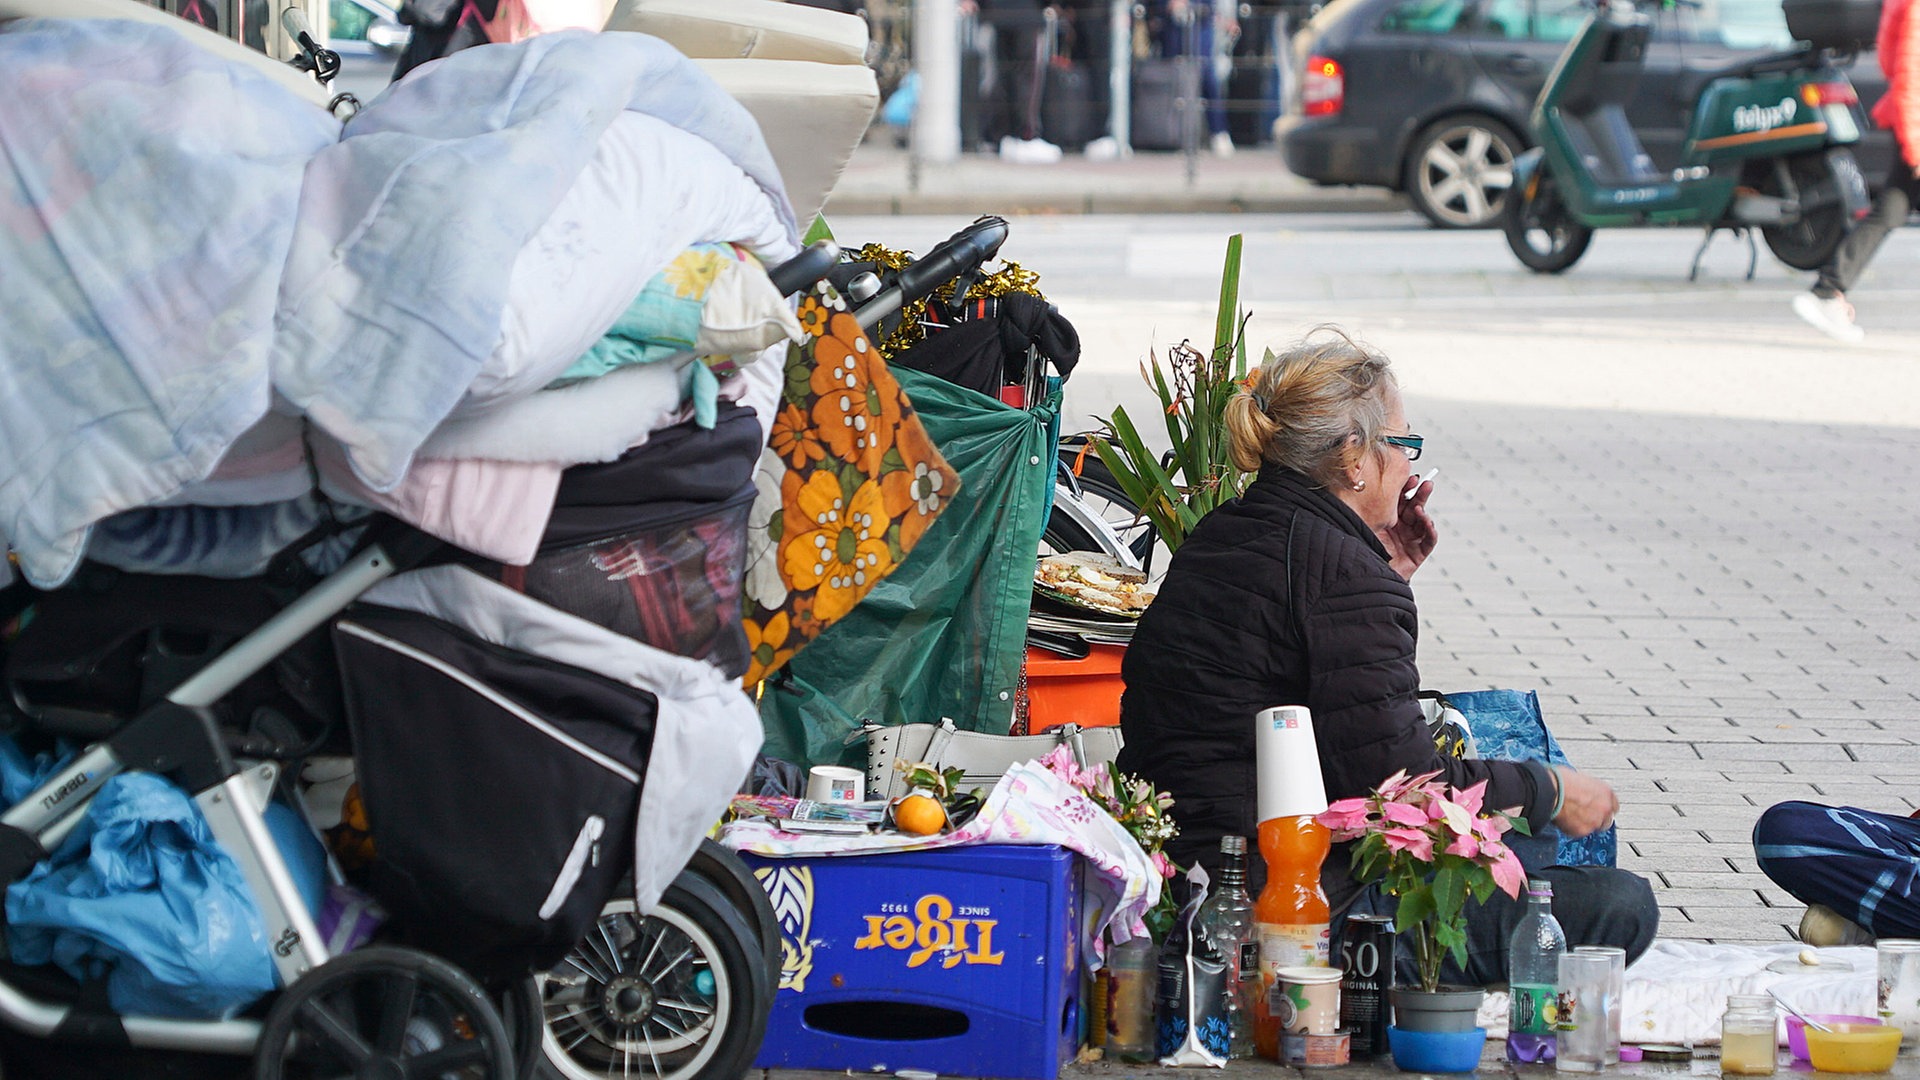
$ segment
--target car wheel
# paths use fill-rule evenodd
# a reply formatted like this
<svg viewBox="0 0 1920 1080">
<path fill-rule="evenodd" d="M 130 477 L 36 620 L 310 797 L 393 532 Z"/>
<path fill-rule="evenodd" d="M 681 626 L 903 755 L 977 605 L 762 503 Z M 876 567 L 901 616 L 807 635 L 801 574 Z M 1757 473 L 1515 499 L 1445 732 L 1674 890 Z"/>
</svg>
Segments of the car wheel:
<svg viewBox="0 0 1920 1080">
<path fill-rule="evenodd" d="M 1498 226 L 1512 178 L 1513 160 L 1524 144 L 1509 126 L 1486 116 L 1456 116 L 1437 121 L 1421 131 L 1413 141 L 1406 165 L 1405 189 L 1414 207 L 1436 226 L 1443 228 L 1482 228 Z"/>
</svg>

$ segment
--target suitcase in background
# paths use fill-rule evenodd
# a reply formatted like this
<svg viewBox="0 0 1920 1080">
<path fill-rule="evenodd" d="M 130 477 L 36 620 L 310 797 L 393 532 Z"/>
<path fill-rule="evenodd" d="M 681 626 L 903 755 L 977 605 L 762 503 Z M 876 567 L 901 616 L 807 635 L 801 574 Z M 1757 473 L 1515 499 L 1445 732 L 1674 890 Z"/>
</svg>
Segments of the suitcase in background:
<svg viewBox="0 0 1920 1080">
<path fill-rule="evenodd" d="M 1132 78 L 1131 143 L 1136 150 L 1182 150 L 1185 145 L 1185 123 L 1195 124 L 1195 146 L 1200 142 L 1199 125 L 1204 122 L 1200 112 L 1198 62 L 1183 63 L 1172 58 L 1151 58 L 1134 61 Z"/>
<path fill-rule="evenodd" d="M 1098 105 L 1092 78 L 1086 67 L 1059 55 L 1047 66 L 1041 108 L 1041 137 L 1067 150 L 1080 150 L 1089 142 L 1103 134 Z"/>
</svg>

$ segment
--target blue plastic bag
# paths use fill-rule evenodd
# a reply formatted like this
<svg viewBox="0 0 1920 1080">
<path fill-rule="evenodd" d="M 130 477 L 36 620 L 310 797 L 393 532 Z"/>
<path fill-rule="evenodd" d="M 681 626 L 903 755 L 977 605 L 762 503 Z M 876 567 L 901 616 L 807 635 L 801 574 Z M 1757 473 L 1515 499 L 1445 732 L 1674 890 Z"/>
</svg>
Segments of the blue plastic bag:
<svg viewBox="0 0 1920 1080">
<path fill-rule="evenodd" d="M 54 855 L 6 891 L 9 943 L 15 962 L 27 965 L 54 963 L 79 980 L 106 978 L 111 1007 L 120 1014 L 190 1018 L 229 1018 L 278 984 L 263 922 L 237 862 L 216 843 L 200 810 L 183 790 L 158 775 L 131 773 L 109 779 L 91 804 L 86 818 Z M 317 908 L 323 884 L 312 849 L 319 844 L 289 810 L 276 804 L 269 808 L 268 823 L 295 873 L 310 908 Z M 14 794 L 8 777 L 0 777 L 0 790 Z"/>
<path fill-rule="evenodd" d="M 1463 714 L 1469 724 L 1479 757 L 1490 760 L 1537 761 L 1555 765 L 1572 765 L 1547 727 L 1534 691 L 1488 690 L 1445 694 L 1445 699 Z M 1605 829 L 1578 839 L 1567 838 L 1549 825 L 1540 839 L 1550 837 L 1558 845 L 1543 852 L 1542 864 L 1553 862 L 1567 866 L 1614 866 L 1616 861 L 1617 831 L 1611 824 Z M 1527 840 L 1516 836 L 1512 844 L 1530 870 L 1536 869 Z"/>
<path fill-rule="evenodd" d="M 909 71 L 903 78 L 895 91 L 882 106 L 881 114 L 884 122 L 897 127 L 906 127 L 910 125 L 916 110 L 920 83 L 918 71 Z"/>
</svg>

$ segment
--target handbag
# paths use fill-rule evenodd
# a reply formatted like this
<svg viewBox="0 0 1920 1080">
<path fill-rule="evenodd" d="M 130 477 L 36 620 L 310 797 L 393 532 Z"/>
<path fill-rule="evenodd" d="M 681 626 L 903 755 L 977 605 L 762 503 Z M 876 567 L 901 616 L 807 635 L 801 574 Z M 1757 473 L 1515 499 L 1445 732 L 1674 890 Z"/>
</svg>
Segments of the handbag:
<svg viewBox="0 0 1920 1080">
<path fill-rule="evenodd" d="M 1100 762 L 1112 763 L 1124 743 L 1118 727 L 1085 728 L 1069 723 L 1039 734 L 1023 736 L 999 735 L 959 730 L 948 717 L 939 722 L 896 725 L 865 724 L 847 740 L 865 736 L 868 750 L 867 798 L 891 800 L 907 793 L 905 775 L 895 768 L 896 761 L 923 762 L 940 769 L 961 768 L 961 787 L 992 787 L 1013 765 L 1043 757 L 1061 745 L 1071 746 L 1081 769 Z"/>
</svg>

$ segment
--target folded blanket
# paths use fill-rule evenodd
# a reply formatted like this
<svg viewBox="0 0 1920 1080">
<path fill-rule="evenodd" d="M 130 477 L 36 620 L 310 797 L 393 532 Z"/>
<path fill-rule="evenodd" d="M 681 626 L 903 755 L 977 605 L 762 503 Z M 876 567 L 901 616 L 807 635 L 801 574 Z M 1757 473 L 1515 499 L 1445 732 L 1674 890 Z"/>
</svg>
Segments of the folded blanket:
<svg viewBox="0 0 1920 1080">
<path fill-rule="evenodd" d="M 119 511 L 159 502 L 208 472 L 269 406 L 268 364 L 279 272 L 291 247 L 305 162 L 339 138 L 335 119 L 260 73 L 197 48 L 171 27 L 119 21 L 22 19 L 0 24 L 0 99 L 17 104 L 0 112 L 0 435 L 0 542 L 12 543 L 28 576 L 47 587 L 63 582 L 78 562 L 88 525 Z"/>
<path fill-rule="evenodd" d="M 1746 945 L 1659 940 L 1627 970 L 1621 1041 L 1630 1044 L 1716 1045 L 1720 1039 L 1719 1026 L 1728 995 L 1776 993 L 1803 1012 L 1874 1016 L 1876 1008 L 1877 959 L 1873 949 L 1862 947 L 1814 949 L 1820 965 L 1804 965 L 1794 961 L 1807 947 L 1798 944 Z M 1506 1035 L 1507 993 L 1490 993 L 1479 1017 L 1495 1039 Z M 1786 1041 L 1783 1021 L 1777 1033 L 1782 1046 Z M 1777 963 L 1787 971 L 1768 970 Z"/>
<path fill-rule="evenodd" d="M 510 282 L 502 273 L 551 215 L 598 150 L 600 137 L 623 112 L 639 112 L 701 138 L 773 195 L 789 236 L 795 231 L 772 160 L 751 116 L 667 43 L 642 35 L 564 31 L 509 46 L 464 50 L 395 85 L 349 123 L 341 142 L 316 154 L 307 171 L 296 231 L 282 281 L 274 356 L 275 389 L 345 446 L 356 473 L 376 491 L 393 488 L 425 438 L 467 397 L 498 343 Z M 688 234 L 667 255 L 697 240 L 734 237 Z M 651 223 L 669 229 L 675 218 Z"/>
<path fill-rule="evenodd" d="M 395 488 L 421 444 L 455 411 L 482 411 L 533 393 L 586 351 L 652 273 L 694 240 L 737 239 L 771 261 L 797 251 L 797 235 L 771 159 L 750 116 L 668 45 L 643 35 L 566 33 L 456 55 L 396 85 L 347 126 L 253 69 L 200 49 L 165 24 L 25 19 L 0 26 L 0 94 L 35 105 L 0 116 L 0 343 L 0 536 L 35 583 L 55 587 L 76 567 L 92 525 L 118 513 L 173 501 L 220 466 L 240 482 L 207 489 L 220 502 L 291 496 L 298 472 L 270 462 L 255 471 L 228 455 L 271 407 L 310 421 L 342 443 L 356 476 L 375 491 Z M 625 230 L 548 227 L 613 127 L 663 126 L 683 141 L 649 175 L 673 180 L 674 191 L 726 192 L 701 204 L 708 218 L 675 205 Z M 634 247 L 638 239 L 660 244 L 655 263 L 638 265 L 600 324 L 585 318 L 508 342 L 539 319 L 509 303 L 516 282 L 556 264 L 602 278 L 577 250 Z M 641 189 L 603 186 L 635 203 Z"/>
</svg>

